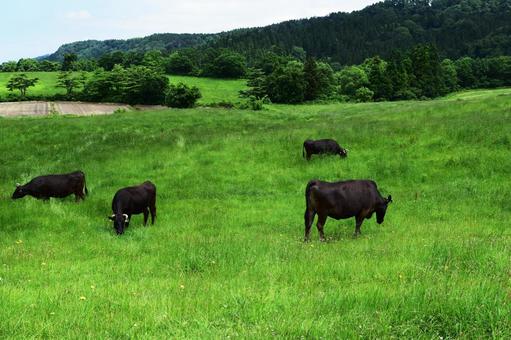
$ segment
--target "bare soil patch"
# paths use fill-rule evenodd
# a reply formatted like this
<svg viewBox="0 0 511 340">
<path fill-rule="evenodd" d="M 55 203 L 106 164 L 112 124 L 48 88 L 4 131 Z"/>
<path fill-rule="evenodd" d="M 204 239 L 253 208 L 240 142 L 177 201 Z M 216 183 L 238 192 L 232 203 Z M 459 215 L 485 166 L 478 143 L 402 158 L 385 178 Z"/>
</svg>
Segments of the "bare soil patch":
<svg viewBox="0 0 511 340">
<path fill-rule="evenodd" d="M 12 102 L 0 103 L 0 116 L 12 116 L 35 115 L 47 115 L 49 112 L 49 102 L 31 101 L 26 102 Z"/>
<path fill-rule="evenodd" d="M 50 102 L 29 101 L 25 102 L 12 102 L 0 103 L 0 116 L 8 117 L 15 116 L 23 116 L 27 115 L 36 116 L 47 115 L 51 113 L 62 114 L 87 115 L 95 115 L 110 114 L 118 110 L 133 110 L 132 106 L 126 104 L 104 103 L 71 102 Z M 153 106 L 144 106 L 139 109 L 151 109 Z"/>
</svg>

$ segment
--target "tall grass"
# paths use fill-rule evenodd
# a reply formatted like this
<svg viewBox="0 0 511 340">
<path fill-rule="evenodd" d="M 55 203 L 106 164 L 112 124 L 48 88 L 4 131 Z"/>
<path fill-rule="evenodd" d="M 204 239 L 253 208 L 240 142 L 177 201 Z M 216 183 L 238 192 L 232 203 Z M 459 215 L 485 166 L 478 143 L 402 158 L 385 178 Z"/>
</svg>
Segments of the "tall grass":
<svg viewBox="0 0 511 340">
<path fill-rule="evenodd" d="M 109 116 L 0 119 L 0 337 L 105 338 L 289 337 L 328 338 L 364 337 L 453 338 L 511 337 L 510 274 L 511 234 L 511 159 L 511 98 L 509 90 L 477 96 L 424 102 L 275 106 L 260 112 L 212 109 L 201 109 L 119 113 Z M 320 243 L 314 229 L 311 243 L 303 244 L 304 185 L 312 178 L 327 180 L 370 178 L 378 183 L 382 194 L 392 194 L 395 202 L 389 207 L 384 225 L 365 220 L 360 238 L 353 240 L 354 220 L 328 220 L 325 229 L 328 242 Z M 156 226 L 142 227 L 142 216 L 134 217 L 125 235 L 117 238 L 108 219 L 112 197 L 118 188 L 151 179 L 158 187 Z M 9 200 L 15 184 L 42 174 L 84 170 L 90 194 L 84 203 L 75 204 L 72 198 L 45 202 L 33 199 Z M 318 157 L 307 163 L 300 154 L 303 141 L 308 138 L 335 138 L 351 152 L 345 161 L 335 157 Z"/>
</svg>

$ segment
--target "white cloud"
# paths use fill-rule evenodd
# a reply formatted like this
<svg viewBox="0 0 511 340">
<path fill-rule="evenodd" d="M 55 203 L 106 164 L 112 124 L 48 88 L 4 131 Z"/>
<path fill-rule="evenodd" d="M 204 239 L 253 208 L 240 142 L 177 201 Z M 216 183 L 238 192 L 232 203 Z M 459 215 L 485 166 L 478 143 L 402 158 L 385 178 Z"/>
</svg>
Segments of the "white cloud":
<svg viewBox="0 0 511 340">
<path fill-rule="evenodd" d="M 67 19 L 76 20 L 83 20 L 90 19 L 92 16 L 89 11 L 85 10 L 79 10 L 77 11 L 71 11 L 66 13 L 65 16 Z"/>
</svg>

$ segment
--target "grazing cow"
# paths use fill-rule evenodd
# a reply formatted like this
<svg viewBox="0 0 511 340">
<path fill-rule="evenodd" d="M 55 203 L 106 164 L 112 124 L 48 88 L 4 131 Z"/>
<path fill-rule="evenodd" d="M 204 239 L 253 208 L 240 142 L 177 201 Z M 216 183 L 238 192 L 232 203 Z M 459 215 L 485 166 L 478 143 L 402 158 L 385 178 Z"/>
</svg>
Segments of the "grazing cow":
<svg viewBox="0 0 511 340">
<path fill-rule="evenodd" d="M 303 145 L 302 155 L 308 160 L 310 160 L 313 154 L 327 154 L 338 155 L 342 158 L 347 157 L 348 151 L 340 146 L 335 140 L 331 139 L 324 139 L 320 140 L 315 141 L 311 140 L 306 140 Z"/>
<path fill-rule="evenodd" d="M 360 234 L 360 228 L 364 219 L 370 219 L 375 211 L 376 215 L 377 223 L 381 224 L 384 220 L 388 204 L 392 202 L 392 197 L 384 198 L 381 196 L 374 181 L 366 180 L 352 180 L 332 183 L 316 180 L 312 180 L 307 185 L 305 195 L 306 199 L 305 222 L 305 241 L 308 241 L 311 227 L 316 213 L 318 216 L 317 227 L 319 232 L 321 241 L 325 241 L 323 230 L 327 217 L 333 218 L 337 220 L 355 217 L 356 220 L 355 237 Z"/>
<path fill-rule="evenodd" d="M 118 190 L 114 196 L 112 203 L 112 208 L 113 214 L 108 218 L 113 221 L 113 225 L 118 235 L 123 234 L 125 228 L 129 226 L 130 219 L 133 214 L 144 214 L 144 225 L 147 225 L 149 210 L 151 214 L 151 223 L 153 224 L 156 217 L 156 186 L 148 180 L 142 184 L 137 186 L 128 187 Z"/>
<path fill-rule="evenodd" d="M 85 175 L 82 171 L 78 171 L 67 174 L 49 175 L 36 177 L 26 184 L 22 185 L 17 184 L 11 199 L 18 199 L 28 195 L 32 196 L 38 199 L 49 200 L 50 197 L 61 198 L 74 194 L 77 202 L 80 199 L 84 200 L 86 195 L 88 194 L 88 190 L 86 186 Z"/>
</svg>

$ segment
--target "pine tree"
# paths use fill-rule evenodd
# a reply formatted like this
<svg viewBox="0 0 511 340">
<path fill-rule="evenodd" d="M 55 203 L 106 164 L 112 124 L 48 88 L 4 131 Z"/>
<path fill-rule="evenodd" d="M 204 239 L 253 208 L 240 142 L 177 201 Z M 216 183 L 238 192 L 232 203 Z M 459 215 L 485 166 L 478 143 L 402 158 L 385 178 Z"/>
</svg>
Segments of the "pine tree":
<svg viewBox="0 0 511 340">
<path fill-rule="evenodd" d="M 313 57 L 307 56 L 304 66 L 304 76 L 306 84 L 305 95 L 305 100 L 313 100 L 318 98 L 320 91 L 319 76 L 318 67 L 316 62 Z"/>
</svg>

